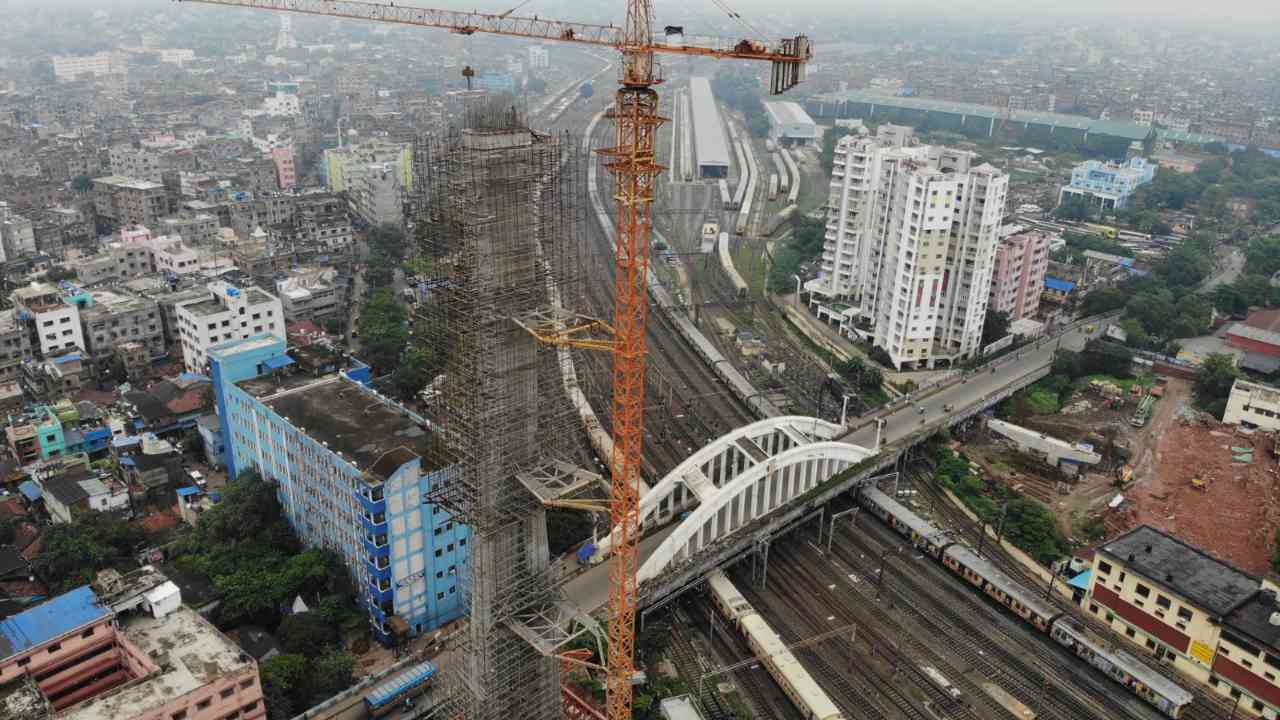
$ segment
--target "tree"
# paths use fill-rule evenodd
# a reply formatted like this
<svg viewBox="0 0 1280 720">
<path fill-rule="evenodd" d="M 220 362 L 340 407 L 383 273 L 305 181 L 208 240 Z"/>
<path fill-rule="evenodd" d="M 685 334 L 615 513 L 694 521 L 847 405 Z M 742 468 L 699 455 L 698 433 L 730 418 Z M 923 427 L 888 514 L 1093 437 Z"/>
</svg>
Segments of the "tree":
<svg viewBox="0 0 1280 720">
<path fill-rule="evenodd" d="M 1162 268 L 1162 273 L 1170 286 L 1186 288 L 1195 288 L 1210 273 L 1211 263 L 1209 257 L 1191 243 L 1184 242 L 1174 247 L 1167 256 Z"/>
<path fill-rule="evenodd" d="M 988 309 L 985 316 L 981 345 L 985 347 L 1003 338 L 1009 334 L 1011 322 L 1008 313 L 1001 311 L 995 311 Z"/>
<path fill-rule="evenodd" d="M 97 572 L 131 557 L 143 540 L 142 535 L 123 521 L 105 513 L 89 512 L 70 523 L 53 525 L 42 533 L 43 546 L 34 563 L 37 574 L 48 583 L 63 592 L 93 581 Z"/>
<path fill-rule="evenodd" d="M 1136 347 L 1148 347 L 1150 340 L 1150 336 L 1138 321 L 1129 318 L 1119 321 L 1118 326 L 1126 333 L 1126 342 L 1129 346 Z"/>
<path fill-rule="evenodd" d="M 296 707 L 310 707 L 307 696 L 306 687 L 308 676 L 308 662 L 304 656 L 293 654 L 278 654 L 264 660 L 258 665 L 269 718 L 273 720 L 286 720 L 294 716 Z"/>
<path fill-rule="evenodd" d="M 392 374 L 391 381 L 398 397 L 403 401 L 411 399 L 430 382 L 433 372 L 437 369 L 434 355 L 424 343 L 419 342 L 411 347 L 405 354 L 405 358 Z"/>
<path fill-rule="evenodd" d="M 1270 276 L 1280 270 L 1280 236 L 1273 235 L 1255 237 L 1249 243 L 1246 249 L 1246 256 L 1247 266 L 1250 272 Z"/>
<path fill-rule="evenodd" d="M 1064 198 L 1062 202 L 1054 212 L 1055 216 L 1060 219 L 1078 221 L 1086 221 L 1092 219 L 1094 215 L 1093 209 L 1086 198 L 1074 194 Z"/>
<path fill-rule="evenodd" d="M 332 652 L 316 659 L 312 664 L 311 673 L 311 694 L 309 706 L 329 698 L 352 685 L 356 661 L 349 652 Z"/>
<path fill-rule="evenodd" d="M 407 309 L 390 287 L 381 287 L 372 294 L 361 315 L 359 323 L 364 359 L 380 374 L 391 372 L 400 365 L 402 355 L 409 341 Z"/>
<path fill-rule="evenodd" d="M 19 525 L 17 518 L 7 517 L 0 517 L 0 546 L 13 544 Z"/>
<path fill-rule="evenodd" d="M 1204 407 L 1214 410 L 1219 403 L 1225 407 L 1225 402 L 1236 379 L 1241 376 L 1232 356 L 1225 353 L 1215 353 L 1208 356 L 1197 371 L 1193 381 L 1193 388 L 1198 402 Z"/>
<path fill-rule="evenodd" d="M 286 616 L 277 629 L 276 636 L 284 652 L 309 657 L 318 657 L 329 652 L 338 644 L 339 638 L 337 627 L 331 624 L 318 612 L 305 612 Z"/>
<path fill-rule="evenodd" d="M 1107 313 L 1125 307 L 1129 296 L 1122 290 L 1118 288 L 1104 288 L 1095 290 L 1085 295 L 1081 302 L 1081 313 L 1086 316 L 1092 316 Z"/>
</svg>

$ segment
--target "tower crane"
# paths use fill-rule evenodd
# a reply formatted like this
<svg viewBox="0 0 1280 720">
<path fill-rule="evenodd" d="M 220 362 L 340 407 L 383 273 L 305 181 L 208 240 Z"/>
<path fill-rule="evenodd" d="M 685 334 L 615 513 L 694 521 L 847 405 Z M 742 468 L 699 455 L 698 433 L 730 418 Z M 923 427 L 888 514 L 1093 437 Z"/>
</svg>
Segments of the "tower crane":
<svg viewBox="0 0 1280 720">
<path fill-rule="evenodd" d="M 612 401 L 612 432 L 614 443 L 609 508 L 614 556 L 610 577 L 607 677 L 607 715 L 610 720 L 630 720 L 634 668 L 639 482 L 642 453 L 646 348 L 647 288 L 652 228 L 652 206 L 656 179 L 663 168 L 656 160 L 656 134 L 661 123 L 655 86 L 663 81 L 654 57 L 656 53 L 771 62 L 770 92 L 777 95 L 799 84 L 813 52 L 808 37 L 801 35 L 770 43 L 749 39 L 735 41 L 685 36 L 680 26 L 667 26 L 660 38 L 653 33 L 650 0 L 626 0 L 625 23 L 620 27 L 501 14 L 452 11 L 356 0 L 178 0 L 206 4 L 270 10 L 440 28 L 464 35 L 480 33 L 602 46 L 615 49 L 623 55 L 620 83 L 610 115 L 615 125 L 615 146 L 599 151 L 614 177 L 617 231 L 614 315 L 609 342 L 588 339 L 571 330 L 538 337 L 554 345 L 607 349 L 613 354 Z"/>
</svg>

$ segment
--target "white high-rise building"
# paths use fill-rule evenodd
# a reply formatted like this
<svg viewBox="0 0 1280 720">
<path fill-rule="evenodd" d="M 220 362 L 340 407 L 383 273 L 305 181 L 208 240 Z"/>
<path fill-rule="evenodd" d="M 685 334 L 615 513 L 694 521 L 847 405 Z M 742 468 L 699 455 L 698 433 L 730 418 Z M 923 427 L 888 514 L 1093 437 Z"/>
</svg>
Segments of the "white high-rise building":
<svg viewBox="0 0 1280 720">
<path fill-rule="evenodd" d="M 76 80 L 85 75 L 96 78 L 128 72 L 125 56 L 119 53 L 107 52 L 102 52 L 92 55 L 52 56 L 51 61 L 57 82 L 68 82 Z"/>
<path fill-rule="evenodd" d="M 897 369 L 949 367 L 979 351 L 1008 181 L 1006 174 L 988 164 L 974 165 L 974 153 L 936 146 L 909 146 L 910 134 L 889 126 L 876 137 L 850 135 L 836 144 L 821 276 L 805 285 L 818 316 L 838 322 L 845 333 L 860 335 L 887 351 Z"/>
<path fill-rule="evenodd" d="M 224 342 L 243 339 L 264 333 L 274 334 L 278 337 L 285 335 L 285 318 L 280 300 L 256 287 L 238 288 L 220 280 L 207 284 L 209 296 L 204 299 L 183 303 L 176 308 L 177 324 L 180 332 L 185 367 L 189 372 L 206 372 L 209 348 Z"/>
</svg>

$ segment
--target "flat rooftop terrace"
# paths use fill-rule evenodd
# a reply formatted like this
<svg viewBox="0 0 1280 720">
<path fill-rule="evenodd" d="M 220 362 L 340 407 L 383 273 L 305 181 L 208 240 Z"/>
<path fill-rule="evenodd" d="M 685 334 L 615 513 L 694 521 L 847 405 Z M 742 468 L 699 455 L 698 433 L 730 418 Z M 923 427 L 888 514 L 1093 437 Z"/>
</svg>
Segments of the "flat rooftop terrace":
<svg viewBox="0 0 1280 720">
<path fill-rule="evenodd" d="M 432 461 L 430 432 L 407 413 L 379 397 L 359 383 L 334 375 L 293 390 L 283 391 L 263 399 L 265 404 L 308 435 L 355 464 L 360 470 L 368 470 L 389 451 L 404 449 L 422 458 L 422 472 L 439 468 Z"/>
<path fill-rule="evenodd" d="M 222 313 L 227 310 L 218 300 L 210 298 L 210 299 L 188 304 L 182 305 L 183 309 L 198 317 L 206 317 Z"/>
<path fill-rule="evenodd" d="M 59 720 L 118 720 L 138 717 L 179 697 L 218 680 L 238 673 L 250 667 L 251 661 L 238 646 L 192 609 L 182 607 L 158 620 L 148 614 L 136 616 L 122 624 L 122 635 L 163 669 L 159 672 L 138 682 L 104 694 L 59 713 Z"/>
</svg>

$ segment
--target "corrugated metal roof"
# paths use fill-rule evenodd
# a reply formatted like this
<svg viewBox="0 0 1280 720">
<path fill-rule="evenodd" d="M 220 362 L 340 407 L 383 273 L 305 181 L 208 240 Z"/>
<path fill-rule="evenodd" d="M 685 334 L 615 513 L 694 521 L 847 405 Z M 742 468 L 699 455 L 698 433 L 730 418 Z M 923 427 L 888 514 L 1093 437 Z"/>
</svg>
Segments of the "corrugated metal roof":
<svg viewBox="0 0 1280 720">
<path fill-rule="evenodd" d="M 406 691 L 413 689 L 426 683 L 432 679 L 436 672 L 436 666 L 430 660 L 410 668 L 404 672 L 374 688 L 366 697 L 366 703 L 370 708 L 377 709 L 394 700 Z"/>
<path fill-rule="evenodd" d="M 775 101 L 764 103 L 766 111 L 773 116 L 776 122 L 780 124 L 804 124 L 817 127 L 815 123 L 805 110 L 798 103 L 790 101 Z"/>
<path fill-rule="evenodd" d="M 1127 121 L 1097 120 L 1082 116 L 1045 112 L 1018 110 L 1007 111 L 993 106 L 949 101 L 878 95 L 858 90 L 814 95 L 812 100 L 820 102 L 857 102 L 905 109 L 958 114 L 989 119 L 1007 118 L 1009 122 L 1034 124 L 1050 127 L 1063 127 L 1093 133 L 1134 140 L 1143 140 L 1153 131 L 1150 127 Z"/>
<path fill-rule="evenodd" d="M 698 166 L 709 165 L 723 167 L 728 167 L 730 163 L 729 149 L 725 133 L 708 79 L 704 77 L 693 77 L 690 81 L 690 93 L 695 147 Z"/>
<path fill-rule="evenodd" d="M 270 358 L 264 362 L 265 366 L 271 369 L 279 369 L 295 363 L 295 361 L 287 355 L 282 355 Z"/>
<path fill-rule="evenodd" d="M 17 655 L 110 615 L 112 611 L 101 602 L 90 586 L 83 586 L 0 622 L 0 660 Z"/>
</svg>

